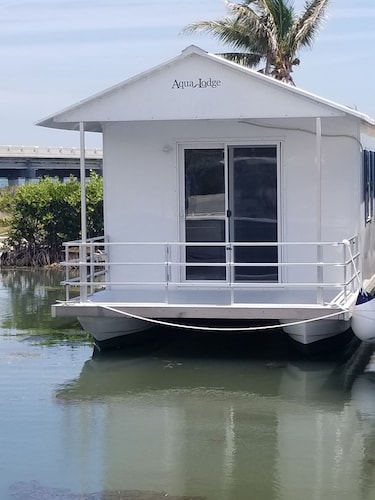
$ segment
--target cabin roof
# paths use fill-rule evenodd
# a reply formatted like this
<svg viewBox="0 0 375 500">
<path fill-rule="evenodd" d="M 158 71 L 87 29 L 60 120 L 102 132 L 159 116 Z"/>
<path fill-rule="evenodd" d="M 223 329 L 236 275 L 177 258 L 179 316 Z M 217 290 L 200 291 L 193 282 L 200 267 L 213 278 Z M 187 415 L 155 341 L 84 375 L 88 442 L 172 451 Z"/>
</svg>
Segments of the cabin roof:
<svg viewBox="0 0 375 500">
<path fill-rule="evenodd" d="M 192 45 L 185 49 L 176 57 L 64 109 L 37 122 L 39 126 L 69 130 L 78 130 L 80 121 L 84 123 L 86 131 L 102 131 L 102 124 L 106 122 L 215 119 L 278 118 L 340 116 L 353 117 L 368 125 L 375 127 L 375 121 L 365 114 L 323 98 L 306 91 L 279 81 L 216 55 L 208 53 L 199 47 Z"/>
</svg>

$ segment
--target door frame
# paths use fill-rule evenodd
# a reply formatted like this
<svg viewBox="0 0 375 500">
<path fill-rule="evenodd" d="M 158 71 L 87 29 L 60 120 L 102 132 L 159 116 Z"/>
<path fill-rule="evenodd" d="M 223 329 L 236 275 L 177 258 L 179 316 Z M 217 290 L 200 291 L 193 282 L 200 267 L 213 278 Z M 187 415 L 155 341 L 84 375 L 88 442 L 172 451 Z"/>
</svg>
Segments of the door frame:
<svg viewBox="0 0 375 500">
<path fill-rule="evenodd" d="M 220 140 L 216 142 L 211 140 L 203 141 L 181 141 L 177 142 L 177 176 L 179 191 L 179 241 L 186 244 L 185 209 L 185 155 L 184 153 L 186 149 L 218 149 L 222 148 L 224 152 L 224 183 L 226 196 L 225 197 L 225 213 L 229 208 L 229 147 L 260 147 L 272 146 L 276 148 L 277 193 L 277 242 L 281 241 L 282 233 L 281 187 L 281 171 L 282 139 L 268 140 L 244 140 L 242 139 L 232 140 Z M 247 287 L 261 283 L 266 287 L 283 281 L 284 268 L 282 267 L 278 269 L 278 280 L 273 282 L 259 282 L 255 281 L 241 282 L 235 282 L 232 275 L 233 273 L 227 271 L 225 280 L 207 280 L 208 283 L 215 283 L 219 288 L 221 284 L 237 283 Z M 182 245 L 179 253 L 180 263 L 179 282 L 194 284 L 196 280 L 186 279 L 186 253 Z M 228 216 L 225 216 L 225 245 L 230 244 L 229 238 L 230 234 L 230 221 Z M 278 262 L 282 262 L 282 247 L 278 247 Z M 228 251 L 226 250 L 227 261 L 228 263 Z"/>
</svg>

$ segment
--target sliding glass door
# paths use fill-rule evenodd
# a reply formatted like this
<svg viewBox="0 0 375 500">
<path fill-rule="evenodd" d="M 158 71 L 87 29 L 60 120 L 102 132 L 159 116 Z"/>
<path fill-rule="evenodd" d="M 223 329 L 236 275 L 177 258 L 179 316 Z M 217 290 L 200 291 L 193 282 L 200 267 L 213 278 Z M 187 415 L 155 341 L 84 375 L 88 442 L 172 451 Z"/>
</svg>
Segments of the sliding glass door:
<svg viewBox="0 0 375 500">
<path fill-rule="evenodd" d="M 276 146 L 230 146 L 228 155 L 229 165 L 229 240 L 233 245 L 234 256 L 233 261 L 242 265 L 234 266 L 234 281 L 278 281 L 278 268 L 273 266 L 245 266 L 244 263 L 272 263 L 278 261 L 278 250 L 276 246 L 255 246 L 235 245 L 241 243 L 277 242 L 278 231 L 277 226 L 277 150 Z"/>
<path fill-rule="evenodd" d="M 226 235 L 225 163 L 223 149 L 185 149 L 184 155 L 185 167 L 185 234 L 186 242 L 202 243 L 206 242 L 217 243 L 226 243 Z M 208 266 L 203 264 L 225 263 L 225 245 L 213 246 L 196 245 L 186 247 L 186 262 L 200 265 L 186 266 L 186 280 L 226 280 L 226 266 Z"/>
<path fill-rule="evenodd" d="M 273 145 L 259 146 L 230 146 L 223 148 L 184 148 L 185 222 L 185 242 L 203 243 L 202 245 L 186 246 L 186 280 L 259 281 L 278 281 L 278 266 L 264 265 L 278 262 L 277 246 L 247 246 L 246 243 L 277 242 L 278 229 L 277 218 L 277 146 Z M 230 268 L 225 265 L 229 260 L 237 264 Z"/>
</svg>

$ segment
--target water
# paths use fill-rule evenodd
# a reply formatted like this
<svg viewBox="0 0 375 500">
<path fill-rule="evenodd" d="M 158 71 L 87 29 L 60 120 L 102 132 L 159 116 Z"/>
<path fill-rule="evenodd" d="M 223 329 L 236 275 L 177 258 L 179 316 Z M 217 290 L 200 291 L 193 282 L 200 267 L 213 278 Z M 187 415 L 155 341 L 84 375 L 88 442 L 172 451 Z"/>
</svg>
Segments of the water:
<svg viewBox="0 0 375 500">
<path fill-rule="evenodd" d="M 90 342 L 58 338 L 56 343 L 51 342 L 49 332 L 78 333 L 76 323 L 60 324 L 50 318 L 49 304 L 63 295 L 56 285 L 59 279 L 57 272 L 2 272 L 0 291 L 0 500 L 154 499 L 263 500 L 375 500 L 375 374 L 356 374 L 355 366 L 361 360 L 362 346 L 355 352 L 308 360 L 291 351 L 284 336 L 271 334 L 231 336 L 210 336 L 178 334 L 130 351 L 95 356 Z"/>
</svg>

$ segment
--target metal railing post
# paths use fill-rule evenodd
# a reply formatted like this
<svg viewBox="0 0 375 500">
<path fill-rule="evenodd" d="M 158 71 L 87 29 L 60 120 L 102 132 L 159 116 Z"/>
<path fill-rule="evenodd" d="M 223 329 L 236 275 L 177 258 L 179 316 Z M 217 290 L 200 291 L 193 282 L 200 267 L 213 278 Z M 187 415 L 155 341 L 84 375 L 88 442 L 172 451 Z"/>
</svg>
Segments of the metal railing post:
<svg viewBox="0 0 375 500">
<path fill-rule="evenodd" d="M 165 247 L 165 303 L 168 304 L 169 300 L 169 283 L 171 280 L 171 250 L 170 245 L 168 242 Z"/>
<path fill-rule="evenodd" d="M 235 249 L 233 245 L 231 243 L 230 248 L 230 253 L 229 251 L 230 258 L 229 262 L 230 282 L 230 305 L 234 305 L 235 300 L 234 296 L 235 292 L 235 288 L 233 286 L 235 279 L 236 270 L 235 265 Z"/>
<path fill-rule="evenodd" d="M 79 265 L 80 287 L 80 302 L 86 302 L 88 294 L 87 285 L 87 249 L 86 244 L 80 242 L 79 253 Z"/>
<path fill-rule="evenodd" d="M 94 243 L 91 243 L 89 249 L 90 247 L 90 269 L 89 278 L 90 286 L 89 284 L 90 290 L 90 294 L 92 294 L 94 290 L 95 270 L 95 262 L 94 258 L 95 252 L 95 248 Z"/>
<path fill-rule="evenodd" d="M 70 297 L 70 285 L 67 283 L 69 283 L 70 271 L 69 266 L 70 268 L 69 259 L 69 247 L 67 244 L 65 247 L 65 264 L 66 262 L 65 271 L 65 283 L 66 281 L 65 295 L 66 301 L 69 301 Z"/>
<path fill-rule="evenodd" d="M 322 246 L 318 241 L 317 246 L 317 299 L 317 303 L 319 304 L 323 304 L 323 267 L 322 265 L 323 261 L 323 251 Z"/>
<path fill-rule="evenodd" d="M 354 241 L 354 252 L 356 256 L 355 260 L 356 258 L 355 266 L 358 271 L 358 275 L 356 274 L 356 275 L 359 281 L 360 279 L 361 274 L 360 265 L 360 259 L 358 256 L 359 251 L 358 246 L 358 237 L 357 235 Z M 355 269 L 353 264 L 353 272 L 356 273 Z M 356 287 L 353 287 L 353 290 L 356 291 Z"/>
<path fill-rule="evenodd" d="M 347 249 L 345 244 L 342 244 L 343 252 L 343 262 L 344 268 L 343 266 L 344 272 L 344 277 L 343 275 L 344 285 L 344 297 L 346 301 L 348 296 L 347 281 L 348 278 L 347 273 Z"/>
</svg>

